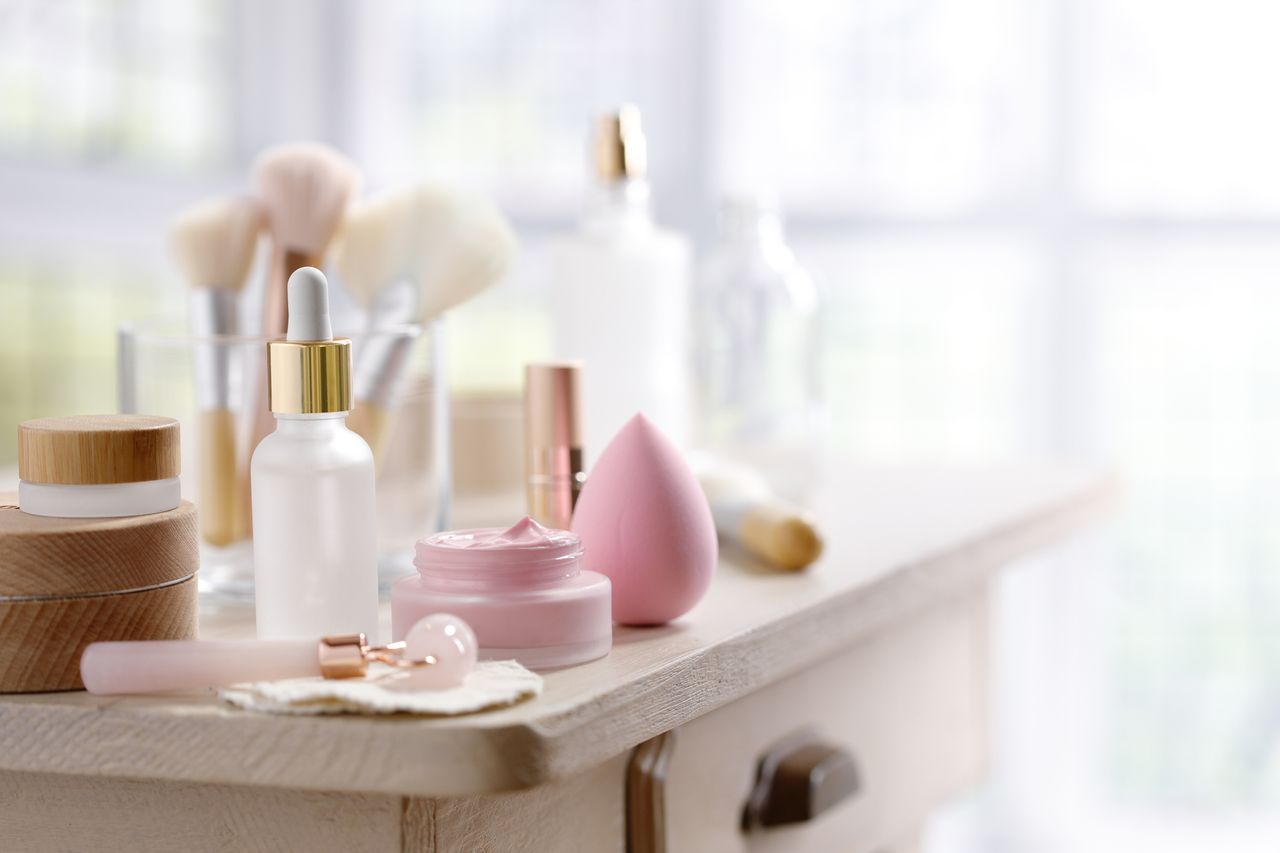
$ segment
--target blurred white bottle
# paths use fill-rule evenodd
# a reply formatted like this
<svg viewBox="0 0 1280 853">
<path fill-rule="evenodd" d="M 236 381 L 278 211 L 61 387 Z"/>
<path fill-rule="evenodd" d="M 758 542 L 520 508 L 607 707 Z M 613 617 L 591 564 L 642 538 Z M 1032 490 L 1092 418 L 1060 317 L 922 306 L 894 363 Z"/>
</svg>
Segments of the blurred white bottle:
<svg viewBox="0 0 1280 853">
<path fill-rule="evenodd" d="M 781 218 L 773 204 L 753 194 L 728 198 L 722 207 L 719 240 L 701 270 L 695 298 L 695 356 L 697 435 L 700 446 L 758 467 L 779 492 L 795 499 L 813 476 L 822 445 L 824 416 L 821 383 L 821 336 L 818 291 L 785 242 Z"/>
<path fill-rule="evenodd" d="M 687 443 L 690 430 L 690 393 L 687 364 L 691 276 L 690 248 L 684 237 L 655 225 L 650 209 L 644 138 L 637 108 L 629 105 L 599 120 L 594 141 L 595 182 L 579 230 L 553 243 L 550 258 L 551 323 L 555 358 L 583 360 L 582 387 L 585 456 L 590 463 L 631 416 L 641 410 L 680 446 Z"/>
</svg>

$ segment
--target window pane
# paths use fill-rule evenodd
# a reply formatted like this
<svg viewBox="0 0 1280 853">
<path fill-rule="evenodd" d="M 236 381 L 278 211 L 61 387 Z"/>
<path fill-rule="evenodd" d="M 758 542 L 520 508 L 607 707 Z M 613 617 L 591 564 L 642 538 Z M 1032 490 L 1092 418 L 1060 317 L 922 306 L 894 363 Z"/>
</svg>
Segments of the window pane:
<svg viewBox="0 0 1280 853">
<path fill-rule="evenodd" d="M 1197 239 L 1108 246 L 1096 254 L 1092 274 L 1098 317 L 1097 381 L 1106 449 L 1123 465 L 1128 495 L 1110 576 L 1111 630 L 1108 653 L 1106 786 L 1120 801 L 1144 805 L 1209 807 L 1280 804 L 1280 773 L 1273 759 L 1280 747 L 1280 697 L 1271 686 L 1280 683 L 1280 540 L 1275 531 L 1274 514 L 1280 495 L 1280 343 L 1273 318 L 1280 316 L 1280 250 L 1265 244 Z"/>
<path fill-rule="evenodd" d="M 1028 321 L 1040 272 L 1032 256 L 1013 243 L 980 237 L 970 241 L 918 236 L 869 239 L 794 239 L 797 255 L 825 289 L 826 372 L 833 447 L 842 454 L 879 460 L 977 461 L 1009 458 L 1026 449 L 1029 419 L 1024 394 L 1030 371 Z"/>
<path fill-rule="evenodd" d="M 714 96 L 715 169 L 721 183 L 763 182 L 774 186 L 795 206 L 907 213 L 935 213 L 991 205 L 1017 197 L 1038 182 L 1044 49 L 1043 4 L 1016 0 L 880 0 L 795 3 L 786 0 L 719 3 Z"/>
<path fill-rule="evenodd" d="M 214 2 L 167 2 L 163 0 L 67 0 L 55 3 L 27 2 L 9 3 L 0 8 L 0 151 L 37 159 L 122 161 L 152 169 L 196 169 L 226 157 L 230 149 L 229 4 Z"/>
<path fill-rule="evenodd" d="M 359 115 L 379 105 L 358 103 L 354 125 L 361 159 L 372 166 L 374 178 L 424 171 L 493 190 L 513 209 L 563 213 L 571 209 L 586 175 L 589 124 L 594 114 L 629 100 L 641 106 L 653 151 L 652 164 L 659 177 L 682 167 L 683 156 L 663 152 L 663 146 L 679 146 L 689 132 L 677 118 L 688 82 L 681 61 L 693 4 L 664 0 L 639 4 L 618 0 L 584 3 L 561 0 L 481 0 L 467 3 L 393 3 L 384 9 L 376 38 L 377 61 L 381 95 L 390 102 L 364 120 Z"/>
<path fill-rule="evenodd" d="M 1081 6 L 1079 61 L 1081 125 L 1079 164 L 1081 188 L 1088 200 L 1106 213 L 1201 216 L 1273 213 L 1280 211 L 1280 171 L 1274 166 L 1280 148 L 1280 113 L 1273 108 L 1276 78 L 1280 78 L 1280 50 L 1276 49 L 1275 34 L 1280 24 L 1280 6 L 1246 0 L 1170 4 L 1161 0 L 1090 0 Z"/>
</svg>

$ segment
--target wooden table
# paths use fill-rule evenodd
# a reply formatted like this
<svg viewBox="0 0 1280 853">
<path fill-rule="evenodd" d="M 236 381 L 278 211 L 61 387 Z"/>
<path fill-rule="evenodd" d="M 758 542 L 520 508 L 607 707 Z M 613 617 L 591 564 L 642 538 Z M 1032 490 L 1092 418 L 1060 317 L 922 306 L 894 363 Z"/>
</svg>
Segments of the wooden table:
<svg viewBox="0 0 1280 853">
<path fill-rule="evenodd" d="M 691 614 L 666 628 L 616 630 L 614 651 L 604 660 L 548 674 L 541 698 L 503 710 L 458 718 L 279 717 L 234 710 L 206 694 L 105 699 L 76 693 L 0 697 L 0 850 L 587 851 L 636 851 L 880 850 L 909 847 L 928 812 L 979 777 L 984 763 L 988 684 L 986 626 L 989 580 L 996 569 L 1066 536 L 1107 506 L 1115 491 L 1111 479 L 1097 472 L 1042 467 L 999 470 L 845 470 L 817 502 L 828 537 L 828 555 L 803 575 L 770 574 L 740 557 L 726 554 L 709 595 Z M 763 752 L 802 729 L 843 752 L 856 768 L 856 791 L 811 821 L 746 832 L 739 825 Z M 252 623 L 250 613 L 234 609 L 202 613 L 203 636 L 244 636 Z"/>
</svg>

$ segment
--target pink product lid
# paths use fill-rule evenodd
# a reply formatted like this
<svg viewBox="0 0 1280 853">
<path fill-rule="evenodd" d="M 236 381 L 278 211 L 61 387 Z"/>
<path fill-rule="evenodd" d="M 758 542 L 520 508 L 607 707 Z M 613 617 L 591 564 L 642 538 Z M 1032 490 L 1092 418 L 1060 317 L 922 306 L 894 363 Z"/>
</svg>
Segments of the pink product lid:
<svg viewBox="0 0 1280 853">
<path fill-rule="evenodd" d="M 455 588 L 511 589 L 550 584 L 578 575 L 582 547 L 581 538 L 570 531 L 546 528 L 527 516 L 508 529 L 486 528 L 449 531 L 421 539 L 416 542 L 414 563 L 425 583 L 439 582 Z"/>
</svg>

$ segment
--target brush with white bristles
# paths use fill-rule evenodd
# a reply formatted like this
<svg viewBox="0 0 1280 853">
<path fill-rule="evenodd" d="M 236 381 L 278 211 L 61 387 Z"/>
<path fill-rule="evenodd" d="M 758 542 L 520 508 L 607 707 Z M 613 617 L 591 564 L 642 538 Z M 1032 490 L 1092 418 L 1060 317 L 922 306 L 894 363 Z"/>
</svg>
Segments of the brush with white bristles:
<svg viewBox="0 0 1280 853">
<path fill-rule="evenodd" d="M 330 147 L 313 143 L 298 143 L 275 146 L 262 153 L 254 165 L 254 187 L 266 212 L 267 226 L 273 242 L 272 261 L 265 280 L 264 304 L 261 333 L 269 339 L 284 337 L 287 327 L 287 282 L 292 273 L 305 265 L 323 269 L 325 256 L 359 184 L 359 172 L 348 159 Z M 250 424 L 249 453 L 275 427 L 269 407 L 265 377 L 255 397 L 254 417 Z M 242 486 L 247 507 L 250 492 L 248 466 L 246 462 Z M 251 531 L 252 517 L 246 514 L 244 522 Z"/>
<path fill-rule="evenodd" d="M 192 332 L 197 338 L 216 338 L 197 343 L 195 354 L 197 403 L 200 410 L 200 518 L 202 535 L 211 545 L 227 545 L 239 538 L 242 513 L 238 505 L 236 428 L 231 403 L 232 386 L 239 367 L 233 342 L 215 339 L 237 334 L 237 298 L 247 278 L 263 222 L 263 211 L 256 199 L 246 196 L 233 196 L 197 204 L 177 216 L 170 229 L 170 248 L 176 263 L 190 287 L 190 316 Z"/>
<path fill-rule="evenodd" d="M 345 221 L 335 252 L 335 263 L 344 283 L 367 311 L 369 336 L 357 359 L 353 383 L 356 406 L 347 422 L 365 438 L 378 454 L 385 437 L 398 378 L 403 374 L 412 341 L 392 340 L 376 334 L 377 329 L 410 321 L 424 324 L 494 285 L 507 271 L 516 249 L 516 240 L 510 226 L 494 205 L 473 195 L 437 185 L 421 183 L 405 189 L 385 192 L 353 207 Z"/>
<path fill-rule="evenodd" d="M 292 273 L 303 266 L 323 267 L 325 256 L 359 183 L 359 175 L 353 164 L 337 151 L 319 144 L 304 143 L 277 146 L 261 154 L 254 166 L 254 183 L 267 217 L 267 223 L 275 248 L 273 266 L 268 280 L 262 333 L 269 338 L 284 336 L 287 324 L 287 280 Z"/>
</svg>

